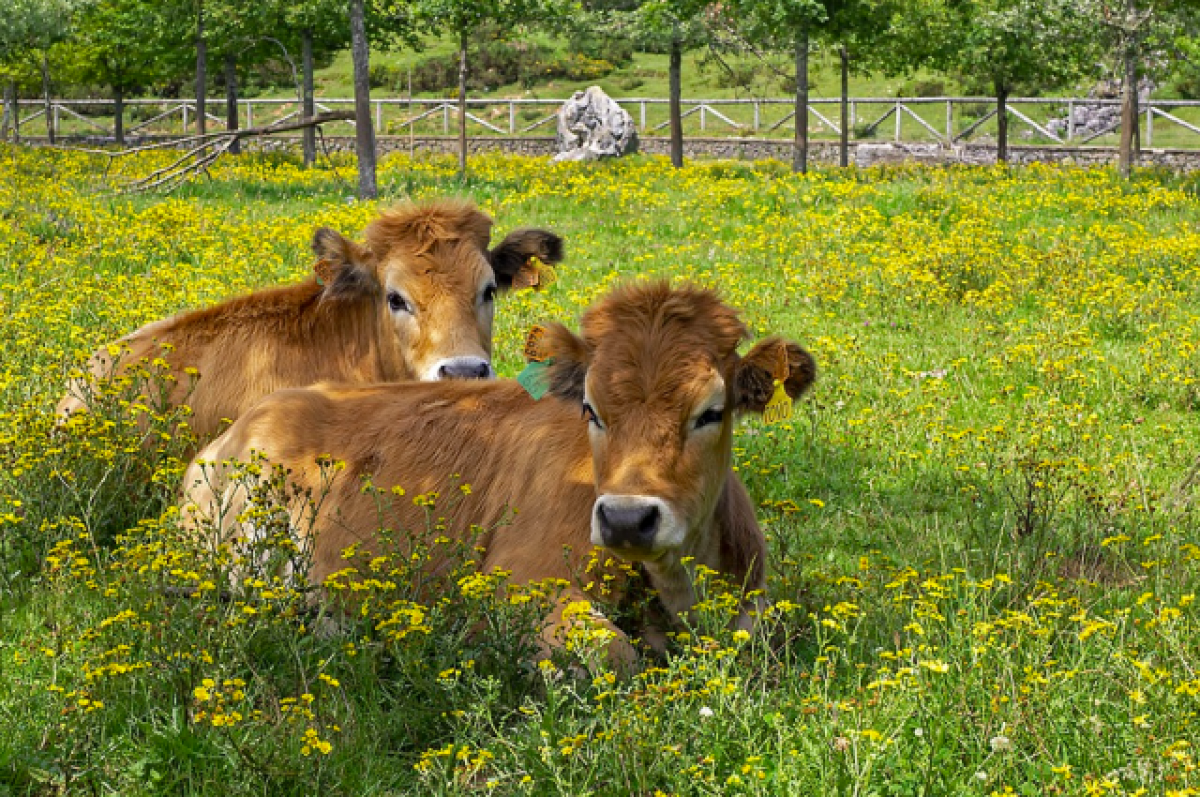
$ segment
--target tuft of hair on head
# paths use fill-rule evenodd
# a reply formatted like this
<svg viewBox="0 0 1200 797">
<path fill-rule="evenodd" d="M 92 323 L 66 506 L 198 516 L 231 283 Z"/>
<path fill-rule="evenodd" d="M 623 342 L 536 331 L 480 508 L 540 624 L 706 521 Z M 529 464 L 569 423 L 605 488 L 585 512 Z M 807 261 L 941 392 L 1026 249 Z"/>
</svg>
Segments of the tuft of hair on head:
<svg viewBox="0 0 1200 797">
<path fill-rule="evenodd" d="M 467 242 L 477 246 L 482 252 L 487 250 L 493 223 L 491 217 L 479 210 L 472 201 L 451 198 L 436 200 L 431 202 L 403 204 L 385 211 L 366 228 L 365 235 L 369 247 L 378 256 L 384 256 L 394 248 L 401 247 L 415 254 L 424 254 L 437 245 Z"/>
</svg>

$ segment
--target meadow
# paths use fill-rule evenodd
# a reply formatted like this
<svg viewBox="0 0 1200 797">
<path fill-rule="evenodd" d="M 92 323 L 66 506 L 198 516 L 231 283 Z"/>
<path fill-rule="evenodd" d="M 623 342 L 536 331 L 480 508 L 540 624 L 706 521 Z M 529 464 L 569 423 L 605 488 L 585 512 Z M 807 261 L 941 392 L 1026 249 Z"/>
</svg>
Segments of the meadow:
<svg viewBox="0 0 1200 797">
<path fill-rule="evenodd" d="M 1200 690 L 1200 203 L 1197 179 L 1149 172 L 1123 183 L 1111 170 L 895 167 L 791 174 L 782 163 L 696 162 L 678 171 L 654 157 L 591 165 L 479 156 L 461 184 L 452 158 L 389 157 L 381 164 L 379 204 L 354 202 L 349 161 L 305 172 L 290 156 L 242 155 L 171 196 L 114 194 L 120 178 L 80 153 L 0 149 L 0 794 L 477 794 L 1200 795 Z M 749 417 L 735 431 L 735 460 L 771 545 L 770 607 L 752 635 L 726 630 L 730 599 L 705 573 L 695 624 L 674 634 L 671 653 L 622 678 L 605 668 L 584 632 L 555 660 L 532 665 L 526 637 L 547 597 L 540 585 L 504 587 L 504 573 L 478 573 L 465 558 L 436 602 L 417 599 L 413 561 L 395 554 L 355 562 L 356 615 L 331 624 L 294 585 L 254 577 L 233 597 L 217 586 L 228 568 L 178 532 L 174 498 L 188 440 L 179 415 L 154 405 L 155 363 L 129 384 L 113 384 L 69 435 L 53 431 L 53 409 L 69 375 L 94 348 L 147 321 L 264 285 L 301 279 L 313 265 L 307 242 L 320 224 L 354 235 L 389 202 L 451 194 L 470 196 L 497 219 L 497 233 L 530 224 L 563 233 L 569 256 L 548 290 L 505 297 L 497 308 L 496 362 L 502 378 L 516 375 L 526 329 L 549 318 L 571 323 L 615 282 L 661 275 L 717 287 L 758 336 L 779 332 L 800 341 L 816 356 L 821 376 L 788 422 L 768 427 Z M 453 498 L 404 496 L 428 504 L 432 524 Z M 126 168 L 146 174 L 170 156 L 149 154 Z"/>
</svg>

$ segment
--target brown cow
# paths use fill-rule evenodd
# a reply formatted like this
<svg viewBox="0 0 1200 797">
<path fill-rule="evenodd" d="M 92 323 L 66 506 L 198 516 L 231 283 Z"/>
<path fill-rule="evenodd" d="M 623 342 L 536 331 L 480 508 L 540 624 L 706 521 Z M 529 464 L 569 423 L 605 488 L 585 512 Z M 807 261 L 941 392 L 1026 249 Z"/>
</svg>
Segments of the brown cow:
<svg viewBox="0 0 1200 797">
<path fill-rule="evenodd" d="M 799 396 L 815 379 L 815 362 L 801 346 L 776 338 L 766 339 L 740 357 L 736 350 L 747 331 L 735 312 L 708 290 L 655 283 L 620 288 L 583 315 L 581 338 L 556 324 L 545 332 L 550 392 L 537 402 L 516 382 L 385 385 L 357 387 L 320 386 L 278 392 L 256 406 L 201 453 L 185 475 L 184 515 L 197 527 L 221 526 L 225 540 L 256 532 L 239 528 L 234 520 L 246 507 L 246 482 L 228 479 L 230 460 L 248 462 L 254 451 L 288 471 L 292 484 L 324 495 L 318 505 L 303 500 L 290 506 L 292 529 L 312 544 L 312 583 L 346 566 L 339 553 L 358 540 L 369 550 L 380 523 L 378 496 L 362 493 L 362 475 L 383 489 L 400 485 L 409 493 L 455 492 L 454 474 L 473 488 L 456 509 L 451 532 L 463 536 L 470 521 L 483 526 L 481 570 L 507 569 L 515 583 L 552 578 L 571 579 L 595 544 L 641 565 L 667 610 L 678 616 L 695 602 L 688 562 L 709 567 L 751 590 L 764 587 L 765 543 L 744 487 L 731 468 L 731 433 L 736 413 L 764 411 L 779 376 L 789 396 Z M 564 633 L 562 607 L 585 594 L 575 585 L 548 619 L 542 642 L 552 645 Z M 397 528 L 426 529 L 422 510 L 403 500 L 395 506 Z M 329 485 L 317 463 L 330 456 L 346 464 Z M 608 648 L 615 660 L 627 660 L 633 651 L 619 632 Z M 515 506 L 516 512 L 506 525 L 495 526 Z"/>
<path fill-rule="evenodd" d="M 57 408 L 62 417 L 85 407 L 94 383 L 129 364 L 162 356 L 177 379 L 167 399 L 172 405 L 187 403 L 195 413 L 190 424 L 201 440 L 218 432 L 224 418 L 235 419 L 258 400 L 279 389 L 328 381 L 358 383 L 493 376 L 490 362 L 495 294 L 531 283 L 532 256 L 551 264 L 562 259 L 562 239 L 540 228 L 514 231 L 495 247 L 488 249 L 492 220 L 467 201 L 445 200 L 423 205 L 405 205 L 383 213 L 365 229 L 366 245 L 358 245 L 328 227 L 316 230 L 312 246 L 318 257 L 317 274 L 303 283 L 266 289 L 211 307 L 151 323 L 116 342 L 125 352 L 114 369 L 112 347 L 101 348 L 89 362 L 90 382 L 74 381 Z M 198 382 L 183 374 L 199 371 Z"/>
</svg>

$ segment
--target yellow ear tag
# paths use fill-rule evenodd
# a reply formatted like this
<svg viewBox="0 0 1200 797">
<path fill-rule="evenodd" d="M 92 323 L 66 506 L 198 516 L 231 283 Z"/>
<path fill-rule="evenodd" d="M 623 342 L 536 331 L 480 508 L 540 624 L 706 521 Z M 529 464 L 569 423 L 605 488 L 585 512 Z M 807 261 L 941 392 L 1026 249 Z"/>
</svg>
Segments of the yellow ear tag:
<svg viewBox="0 0 1200 797">
<path fill-rule="evenodd" d="M 549 353 L 545 348 L 543 344 L 546 328 L 541 325 L 534 325 L 528 332 L 524 345 L 523 351 L 526 361 L 535 363 L 542 362 L 548 358 Z"/>
<path fill-rule="evenodd" d="M 334 276 L 332 264 L 326 259 L 321 259 L 314 265 L 313 269 L 316 275 L 317 285 L 324 286 L 332 282 Z"/>
<path fill-rule="evenodd" d="M 781 379 L 774 380 L 775 389 L 763 412 L 763 425 L 772 425 L 780 423 L 790 418 L 793 407 L 793 399 L 787 394 Z"/>
<path fill-rule="evenodd" d="M 536 269 L 538 277 L 537 286 L 540 290 L 546 288 L 553 284 L 557 279 L 557 274 L 554 268 L 549 264 L 543 262 L 535 256 L 530 258 L 533 265 Z"/>
</svg>

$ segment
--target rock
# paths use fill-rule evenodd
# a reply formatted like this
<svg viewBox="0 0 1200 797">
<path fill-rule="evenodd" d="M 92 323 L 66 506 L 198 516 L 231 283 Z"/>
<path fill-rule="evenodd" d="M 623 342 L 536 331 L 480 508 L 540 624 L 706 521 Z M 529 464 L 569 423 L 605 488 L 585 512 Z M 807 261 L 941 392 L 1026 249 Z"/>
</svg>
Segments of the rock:
<svg viewBox="0 0 1200 797">
<path fill-rule="evenodd" d="M 860 167 L 878 165 L 908 163 L 943 163 L 947 159 L 944 148 L 936 144 L 918 144 L 896 143 L 866 144 L 861 143 L 855 147 L 855 164 Z"/>
<path fill-rule="evenodd" d="M 618 157 L 637 152 L 639 143 L 633 117 L 596 85 L 584 91 L 576 91 L 558 112 L 557 133 L 558 152 L 551 161 L 584 161 L 610 157 Z"/>
</svg>

